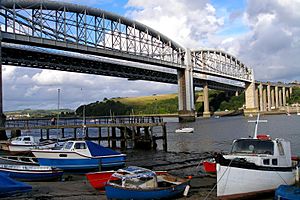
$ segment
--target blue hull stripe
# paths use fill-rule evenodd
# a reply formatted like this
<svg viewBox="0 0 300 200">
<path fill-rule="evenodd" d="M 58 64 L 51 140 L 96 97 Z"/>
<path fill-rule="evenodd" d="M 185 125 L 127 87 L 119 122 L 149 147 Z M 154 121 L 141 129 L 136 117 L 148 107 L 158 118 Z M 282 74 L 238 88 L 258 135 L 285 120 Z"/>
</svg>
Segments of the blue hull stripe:
<svg viewBox="0 0 300 200">
<path fill-rule="evenodd" d="M 41 174 L 35 173 L 20 173 L 5 171 L 0 171 L 0 174 L 6 175 L 10 177 L 11 178 L 22 180 L 31 181 L 44 180 L 48 180 L 58 178 L 62 176 L 63 174 L 63 172 L 49 173 L 39 173 Z"/>
<path fill-rule="evenodd" d="M 42 158 L 38 158 L 38 161 L 41 166 L 50 166 L 59 168 L 67 170 L 74 169 L 94 169 L 99 168 L 100 163 L 102 167 L 112 167 L 123 166 L 125 163 L 125 156 L 123 157 L 116 157 L 96 159 L 89 159 L 91 158 L 85 159 L 54 159 Z"/>
</svg>

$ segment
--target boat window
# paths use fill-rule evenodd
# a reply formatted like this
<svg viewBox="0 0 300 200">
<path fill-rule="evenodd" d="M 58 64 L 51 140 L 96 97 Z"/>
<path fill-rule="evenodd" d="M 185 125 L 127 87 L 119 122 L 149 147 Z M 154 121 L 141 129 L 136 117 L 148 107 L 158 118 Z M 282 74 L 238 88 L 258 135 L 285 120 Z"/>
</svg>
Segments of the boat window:
<svg viewBox="0 0 300 200">
<path fill-rule="evenodd" d="M 274 147 L 273 142 L 268 140 L 269 141 L 254 139 L 240 139 L 235 141 L 232 147 L 231 153 L 245 153 L 254 154 L 252 153 L 259 154 L 268 154 L 273 155 L 274 151 Z"/>
<path fill-rule="evenodd" d="M 279 154 L 279 155 L 283 156 L 284 154 L 284 150 L 281 142 L 279 142 L 277 143 Z"/>
<path fill-rule="evenodd" d="M 270 160 L 268 159 L 264 159 L 263 162 L 264 165 L 270 165 Z"/>
<path fill-rule="evenodd" d="M 74 147 L 76 149 L 86 149 L 86 147 L 85 143 L 76 143 Z"/>
<path fill-rule="evenodd" d="M 31 137 L 25 137 L 24 136 L 23 141 L 31 141 L 30 138 Z"/>
<path fill-rule="evenodd" d="M 278 165 L 278 160 L 276 159 L 272 159 L 272 165 Z"/>
<path fill-rule="evenodd" d="M 73 142 L 68 142 L 64 145 L 64 149 L 71 149 L 72 145 L 73 147 Z"/>
</svg>

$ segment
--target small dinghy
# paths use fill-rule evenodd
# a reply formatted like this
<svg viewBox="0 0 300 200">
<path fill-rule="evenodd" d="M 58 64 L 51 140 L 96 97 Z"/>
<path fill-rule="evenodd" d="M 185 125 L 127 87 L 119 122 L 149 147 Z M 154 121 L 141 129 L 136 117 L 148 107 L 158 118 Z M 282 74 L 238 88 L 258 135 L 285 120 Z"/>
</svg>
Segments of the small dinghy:
<svg viewBox="0 0 300 200">
<path fill-rule="evenodd" d="M 0 164 L 0 174 L 6 175 L 12 178 L 24 181 L 40 181 L 53 180 L 57 180 L 61 178 L 63 174 L 63 171 L 59 169 L 47 166 L 41 166 L 21 165 L 12 165 Z"/>
<path fill-rule="evenodd" d="M 111 176 L 105 187 L 106 195 L 108 199 L 133 199 L 137 200 L 141 199 L 145 200 L 149 199 L 169 199 L 180 195 L 184 195 L 186 196 L 190 187 L 189 185 L 190 179 L 184 179 L 167 174 L 158 175 L 153 171 L 135 166 L 131 166 L 124 169 L 119 170 Z"/>
<path fill-rule="evenodd" d="M 276 189 L 275 194 L 275 200 L 299 200 L 300 198 L 300 188 L 295 186 L 283 185 L 281 185 Z"/>
<path fill-rule="evenodd" d="M 23 193 L 30 192 L 32 189 L 33 188 L 29 185 L 25 183 L 20 182 L 12 179 L 5 175 L 0 174 L 0 197 L 6 197 L 18 194 L 19 193 Z"/>
<path fill-rule="evenodd" d="M 178 128 L 180 129 L 176 129 L 175 132 L 178 133 L 193 133 L 194 132 L 194 128 Z"/>
<path fill-rule="evenodd" d="M 113 174 L 117 172 L 118 171 L 110 170 L 112 171 L 107 171 L 91 172 L 86 174 L 86 176 L 88 180 L 92 187 L 93 187 L 97 190 L 102 191 L 104 191 L 105 186 L 108 181 L 111 180 L 118 180 L 118 178 L 114 177 L 112 177 Z M 160 175 L 167 174 L 167 172 L 165 171 L 155 171 L 156 175 Z"/>
</svg>

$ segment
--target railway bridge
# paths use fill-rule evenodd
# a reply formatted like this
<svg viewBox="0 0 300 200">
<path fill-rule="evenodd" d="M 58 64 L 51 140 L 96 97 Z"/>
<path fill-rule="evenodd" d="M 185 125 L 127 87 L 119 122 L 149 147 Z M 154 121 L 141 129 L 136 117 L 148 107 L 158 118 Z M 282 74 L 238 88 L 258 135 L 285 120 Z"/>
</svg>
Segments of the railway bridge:
<svg viewBox="0 0 300 200">
<path fill-rule="evenodd" d="M 268 103 L 270 109 L 272 102 L 276 106 L 283 105 L 291 91 L 290 86 L 284 85 L 260 84 L 255 81 L 253 70 L 234 56 L 218 49 L 189 49 L 182 46 L 155 30 L 139 22 L 99 9 L 64 2 L 44 0 L 0 0 L 0 22 L 1 26 L 0 45 L 0 113 L 3 114 L 2 77 L 2 65 L 12 65 L 24 67 L 56 70 L 127 78 L 131 80 L 144 80 L 169 83 L 178 85 L 179 113 L 180 120 L 195 120 L 194 93 L 195 87 L 202 87 L 204 91 L 205 108 L 204 114 L 207 118 L 210 114 L 208 103 L 208 88 L 229 91 L 245 91 L 246 113 L 256 112 L 260 109 L 265 109 Z M 257 93 L 258 85 L 261 89 Z"/>
</svg>

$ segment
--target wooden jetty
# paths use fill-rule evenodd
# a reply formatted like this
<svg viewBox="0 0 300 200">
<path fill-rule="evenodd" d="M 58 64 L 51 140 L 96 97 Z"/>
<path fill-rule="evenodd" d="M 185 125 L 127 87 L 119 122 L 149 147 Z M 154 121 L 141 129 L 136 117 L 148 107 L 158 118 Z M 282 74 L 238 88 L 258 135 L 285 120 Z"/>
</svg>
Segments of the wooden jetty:
<svg viewBox="0 0 300 200">
<path fill-rule="evenodd" d="M 123 149 L 127 147 L 128 142 L 132 143 L 134 148 L 142 147 L 143 148 L 156 148 L 157 145 L 156 140 L 163 140 L 163 149 L 167 151 L 167 137 L 166 122 L 164 122 L 162 117 L 158 116 L 116 116 L 112 117 L 87 117 L 84 119 L 77 117 L 68 118 L 64 117 L 61 118 L 57 121 L 50 118 L 36 118 L 14 119 L 6 120 L 5 127 L 0 127 L 0 130 L 10 131 L 13 137 L 21 134 L 21 130 L 25 131 L 35 129 L 40 130 L 40 135 L 41 139 L 50 139 L 50 130 L 54 129 L 59 130 L 60 139 L 65 139 L 65 129 L 74 129 L 73 139 L 79 139 L 77 135 L 77 130 L 81 129 L 83 130 L 82 137 L 87 140 L 91 140 L 100 142 L 103 141 L 107 141 L 108 147 L 113 148 L 121 148 Z M 152 133 L 153 127 L 161 127 L 161 135 L 157 135 Z M 88 131 L 92 129 L 97 129 L 97 136 L 90 136 Z M 103 133 L 104 128 L 106 133 L 104 137 Z M 44 132 L 46 132 L 46 137 L 44 137 Z M 118 147 L 117 144 L 121 144 Z"/>
</svg>

